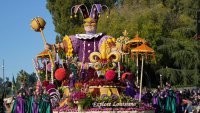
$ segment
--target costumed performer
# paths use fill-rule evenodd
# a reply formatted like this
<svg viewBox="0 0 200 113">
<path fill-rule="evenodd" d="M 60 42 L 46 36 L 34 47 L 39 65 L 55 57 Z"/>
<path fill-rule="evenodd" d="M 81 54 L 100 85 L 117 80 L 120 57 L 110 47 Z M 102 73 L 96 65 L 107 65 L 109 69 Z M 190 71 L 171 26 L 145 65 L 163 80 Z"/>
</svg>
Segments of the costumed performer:
<svg viewBox="0 0 200 113">
<path fill-rule="evenodd" d="M 172 89 L 169 89 L 167 93 L 167 96 L 165 100 L 165 112 L 168 113 L 176 113 L 176 95 Z"/>
<path fill-rule="evenodd" d="M 25 113 L 29 110 L 26 109 L 28 108 L 26 104 L 26 99 L 27 93 L 22 84 L 22 87 L 19 89 L 17 94 L 18 94 L 14 102 L 11 113 Z"/>
<path fill-rule="evenodd" d="M 84 20 L 84 28 L 86 32 L 85 34 L 78 34 L 67 36 L 64 37 L 62 43 L 55 44 L 55 47 L 59 49 L 63 49 L 65 51 L 67 59 L 68 58 L 73 57 L 73 55 L 77 55 L 79 60 L 78 60 L 80 65 L 79 66 L 81 67 L 79 67 L 81 71 L 80 76 L 83 80 L 88 80 L 87 78 L 87 74 L 89 73 L 87 70 L 89 66 L 89 55 L 93 52 L 99 52 L 99 49 L 101 45 L 104 40 L 111 39 L 107 42 L 109 42 L 109 46 L 112 47 L 115 41 L 115 40 L 113 37 L 106 35 L 102 33 L 96 33 L 97 28 L 97 24 L 100 13 L 104 7 L 108 8 L 107 7 L 100 4 L 94 4 L 91 9 L 91 11 L 89 14 L 86 6 L 82 4 L 83 5 L 76 5 L 72 7 L 71 12 L 72 10 L 72 15 L 76 17 L 77 12 L 79 11 L 82 13 Z M 47 44 L 46 43 L 45 48 L 48 50 L 52 49 L 53 45 Z"/>
<path fill-rule="evenodd" d="M 41 113 L 52 113 L 53 112 L 52 109 L 51 105 L 50 96 L 46 90 L 46 88 L 43 88 L 43 93 L 40 97 L 38 104 L 39 105 L 38 108 L 38 112 Z"/>
<path fill-rule="evenodd" d="M 135 88 L 134 85 L 133 75 L 131 73 L 127 72 L 123 74 L 122 77 L 122 79 L 125 83 L 126 81 L 126 86 L 125 95 L 128 96 L 133 97 L 134 98 L 136 94 Z"/>
<path fill-rule="evenodd" d="M 31 86 L 29 89 L 29 94 L 26 102 L 27 106 L 27 110 L 26 113 L 34 113 L 35 108 L 34 107 L 34 94 L 33 89 Z"/>
</svg>

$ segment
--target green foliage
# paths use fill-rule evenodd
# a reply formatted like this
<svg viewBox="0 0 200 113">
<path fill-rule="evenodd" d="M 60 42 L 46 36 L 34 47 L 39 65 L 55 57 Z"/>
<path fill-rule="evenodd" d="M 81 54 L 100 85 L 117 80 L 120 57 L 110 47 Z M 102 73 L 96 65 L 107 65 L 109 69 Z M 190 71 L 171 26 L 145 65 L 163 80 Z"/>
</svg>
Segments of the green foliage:
<svg viewBox="0 0 200 113">
<path fill-rule="evenodd" d="M 90 97 L 88 97 L 83 100 L 84 101 L 83 106 L 84 108 L 88 108 L 92 106 L 92 103 L 95 101 Z"/>
<path fill-rule="evenodd" d="M 17 82 L 26 83 L 27 83 L 28 75 L 28 73 L 26 71 L 22 70 L 21 69 L 17 75 Z"/>
<path fill-rule="evenodd" d="M 130 72 L 129 71 L 132 73 L 135 73 L 137 69 L 136 64 L 133 59 L 129 56 L 127 56 L 129 60 L 128 59 L 128 63 L 124 63 L 123 66 L 125 66 L 125 69 L 131 69 L 129 70 L 124 70 L 126 71 Z M 136 57 L 135 56 L 135 58 L 136 58 Z"/>
<path fill-rule="evenodd" d="M 34 87 L 35 82 L 36 84 L 37 79 L 36 78 L 36 74 L 34 73 L 30 74 L 23 70 L 20 70 L 18 74 L 17 73 L 16 84 L 16 89 L 19 89 L 21 86 L 21 84 L 25 84 L 26 89 L 27 88 L 30 87 Z"/>
<path fill-rule="evenodd" d="M 40 70 L 39 73 L 40 80 L 42 81 L 46 79 L 46 72 L 44 70 Z M 49 77 L 49 76 L 48 75 L 48 77 Z"/>
<path fill-rule="evenodd" d="M 78 0 L 47 0 L 47 2 L 46 6 L 50 13 L 51 13 L 53 20 L 53 22 L 55 26 L 55 31 L 61 35 L 59 36 L 63 36 L 67 34 L 67 35 L 72 34 L 81 33 L 85 31 L 82 28 L 83 18 L 82 20 L 82 15 L 79 13 L 76 18 L 70 19 L 71 11 L 71 7 L 78 4 L 84 4 L 89 7 L 87 8 L 90 9 L 92 4 L 95 3 L 99 3 L 110 6 L 114 3 L 112 0 Z"/>
<path fill-rule="evenodd" d="M 134 103 L 139 101 L 137 100 L 136 100 L 133 98 L 129 96 L 126 96 L 122 94 L 122 95 L 119 96 L 119 99 L 120 103 Z"/>
<path fill-rule="evenodd" d="M 200 80 L 200 75 L 199 71 L 200 67 L 200 61 L 199 57 L 200 53 L 199 40 L 195 40 L 196 34 L 196 12 L 200 7 L 200 0 L 191 0 L 193 1 L 185 0 L 118 0 L 114 6 L 115 1 L 107 0 L 101 0 L 97 3 L 107 4 L 110 8 L 111 12 L 108 19 L 107 17 L 108 13 L 102 13 L 98 23 L 98 32 L 103 32 L 116 38 L 122 35 L 122 33 L 125 29 L 129 32 L 128 37 L 133 38 L 137 32 L 140 34 L 138 35 L 148 41 L 149 46 L 153 48 L 156 52 L 156 65 L 152 64 L 153 68 L 152 68 L 155 73 L 158 80 L 159 80 L 159 74 L 162 74 L 164 78 L 164 81 L 169 81 L 173 84 L 180 85 L 186 85 L 190 84 L 197 85 Z M 81 15 L 74 19 L 70 19 L 70 9 L 73 5 L 77 4 L 84 3 L 88 6 L 92 4 L 97 2 L 97 0 L 72 0 L 74 1 L 66 0 L 47 0 L 47 8 L 50 12 L 54 21 L 55 31 L 60 34 L 59 39 L 66 34 L 70 35 L 71 34 L 83 33 L 82 19 Z M 135 71 L 135 66 L 132 66 L 130 70 Z M 146 63 L 143 65 L 147 65 Z"/>
</svg>

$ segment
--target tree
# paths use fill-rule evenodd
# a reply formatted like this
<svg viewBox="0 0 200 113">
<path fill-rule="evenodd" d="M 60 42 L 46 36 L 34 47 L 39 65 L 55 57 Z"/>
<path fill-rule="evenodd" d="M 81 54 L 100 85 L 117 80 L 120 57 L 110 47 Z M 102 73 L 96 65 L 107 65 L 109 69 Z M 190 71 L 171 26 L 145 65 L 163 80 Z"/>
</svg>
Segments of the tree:
<svg viewBox="0 0 200 113">
<path fill-rule="evenodd" d="M 5 96 L 12 94 L 11 93 L 11 91 L 12 83 L 10 82 L 8 77 L 6 77 L 6 80 L 4 84 L 5 86 Z"/>
<path fill-rule="evenodd" d="M 0 85 L 3 84 L 3 80 L 0 76 Z"/>
<path fill-rule="evenodd" d="M 95 3 L 100 3 L 105 5 L 112 6 L 114 3 L 114 1 L 110 0 L 55 0 L 47 0 L 47 4 L 46 6 L 52 16 L 54 25 L 55 25 L 55 31 L 61 35 L 59 36 L 63 36 L 67 34 L 74 34 L 84 32 L 82 28 L 82 23 L 83 23 L 81 14 L 78 14 L 76 18 L 72 19 L 70 19 L 71 14 L 71 10 L 72 6 L 79 4 L 84 4 L 89 7 L 87 8 L 90 9 L 92 4 Z"/>
<path fill-rule="evenodd" d="M 16 77 L 17 81 L 17 89 L 19 89 L 23 83 L 25 86 L 28 85 L 28 79 L 29 75 L 26 71 L 22 70 L 21 69 L 17 75 L 17 79 Z"/>
<path fill-rule="evenodd" d="M 167 41 L 166 38 L 162 40 L 165 40 L 164 44 L 163 44 L 158 47 L 158 51 L 162 53 L 165 57 L 162 58 L 160 64 L 167 68 L 162 68 L 158 71 L 164 75 L 166 75 L 166 77 L 170 82 L 174 84 L 177 83 L 185 84 L 183 85 L 192 84 L 197 85 L 198 83 L 199 78 L 200 74 L 198 70 L 199 64 L 200 59 L 198 58 L 199 54 L 197 47 L 199 48 L 198 46 L 199 42 L 187 41 L 185 41 L 173 40 L 169 38 Z"/>
<path fill-rule="evenodd" d="M 12 94 L 14 95 L 16 91 L 16 82 L 14 77 L 13 75 L 12 82 Z"/>
<path fill-rule="evenodd" d="M 156 79 L 159 79 L 159 74 L 162 74 L 165 80 L 171 82 L 172 84 L 185 85 L 191 84 L 196 85 L 200 82 L 200 75 L 199 71 L 200 67 L 199 63 L 200 59 L 198 57 L 200 54 L 199 49 L 200 41 L 195 39 L 196 33 L 196 10 L 200 8 L 200 0 L 192 0 L 192 2 L 187 0 L 126 0 L 122 0 L 120 9 L 113 6 L 116 1 L 104 0 L 100 0 L 99 3 L 109 5 L 111 12 L 108 19 L 106 15 L 101 15 L 98 25 L 98 32 L 106 32 L 106 34 L 111 35 L 116 38 L 122 35 L 122 32 L 126 29 L 129 33 L 128 37 L 132 38 L 138 32 L 140 37 L 141 37 L 148 41 L 148 43 L 156 52 L 156 58 L 157 64 L 145 64 L 144 69 L 149 74 L 155 74 Z M 76 18 L 70 20 L 70 8 L 74 5 L 80 3 L 86 3 L 87 6 L 91 6 L 91 4 L 98 2 L 94 0 L 77 0 L 73 1 L 65 0 L 47 0 L 47 8 L 52 15 L 54 22 L 55 30 L 61 37 L 66 34 L 71 34 L 82 33 L 83 31 L 81 19 L 82 18 L 79 14 Z M 152 67 L 151 70 L 145 69 L 145 68 Z"/>
<path fill-rule="evenodd" d="M 16 84 L 14 76 L 13 76 L 12 81 L 12 83 L 15 87 Z"/>
<path fill-rule="evenodd" d="M 36 73 L 31 73 L 28 78 L 28 82 L 29 80 L 28 85 L 29 86 L 33 86 L 36 82 L 37 80 Z"/>
<path fill-rule="evenodd" d="M 2 94 L 3 92 L 3 80 L 0 76 L 0 94 Z M 2 95 L 0 95 L 0 96 L 1 96 Z"/>
</svg>

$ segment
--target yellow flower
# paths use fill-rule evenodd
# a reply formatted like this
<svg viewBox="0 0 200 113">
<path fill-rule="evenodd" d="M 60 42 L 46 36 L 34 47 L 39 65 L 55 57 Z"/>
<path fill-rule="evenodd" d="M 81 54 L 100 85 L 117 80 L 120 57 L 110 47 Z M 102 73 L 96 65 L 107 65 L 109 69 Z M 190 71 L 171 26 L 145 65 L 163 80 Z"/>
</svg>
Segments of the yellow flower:
<svg viewBox="0 0 200 113">
<path fill-rule="evenodd" d="M 69 53 L 70 58 L 72 56 L 74 55 L 71 53 Z"/>
<path fill-rule="evenodd" d="M 111 39 L 113 40 L 111 41 L 116 42 L 116 39 L 114 38 Z"/>
<path fill-rule="evenodd" d="M 68 44 L 68 49 L 72 49 L 72 45 L 70 44 Z"/>
<path fill-rule="evenodd" d="M 109 38 L 108 37 L 107 42 L 111 42 L 112 40 L 113 39 Z"/>
<path fill-rule="evenodd" d="M 70 38 L 66 35 L 63 39 L 63 41 L 66 41 L 67 43 L 68 48 L 67 46 L 68 50 L 66 54 L 66 56 L 70 56 L 69 57 L 73 56 L 72 51 L 73 53 L 73 49 L 72 44 Z"/>
<path fill-rule="evenodd" d="M 73 49 L 71 47 L 68 51 L 68 53 L 72 53 Z"/>
</svg>

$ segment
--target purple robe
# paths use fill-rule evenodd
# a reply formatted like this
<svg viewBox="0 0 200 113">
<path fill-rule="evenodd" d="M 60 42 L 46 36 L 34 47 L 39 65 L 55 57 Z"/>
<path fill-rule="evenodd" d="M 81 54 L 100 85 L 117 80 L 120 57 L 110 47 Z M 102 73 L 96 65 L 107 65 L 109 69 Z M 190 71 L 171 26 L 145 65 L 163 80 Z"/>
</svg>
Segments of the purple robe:
<svg viewBox="0 0 200 113">
<path fill-rule="evenodd" d="M 38 113 L 38 104 L 37 97 L 34 97 L 33 108 L 33 113 Z"/>
<path fill-rule="evenodd" d="M 127 87 L 125 93 L 126 96 L 131 96 L 133 99 L 135 97 L 136 93 L 134 90 L 133 85 L 132 83 L 127 80 L 126 85 L 127 83 Z"/>
<path fill-rule="evenodd" d="M 24 99 L 21 97 L 17 97 L 16 100 L 16 107 L 14 113 L 25 113 L 25 99 Z"/>
<path fill-rule="evenodd" d="M 70 39 L 72 44 L 73 50 L 73 54 L 77 54 L 80 62 L 90 62 L 89 60 L 89 56 L 92 52 L 97 51 L 95 52 L 99 52 L 99 48 L 101 45 L 103 41 L 104 40 L 110 38 L 111 38 L 111 36 L 105 35 L 104 35 L 101 33 L 97 34 L 90 34 L 92 35 L 86 34 L 80 34 L 80 35 L 78 34 L 69 36 Z M 65 53 L 66 51 L 67 53 L 66 49 L 67 51 L 67 42 L 64 42 Z"/>
</svg>

